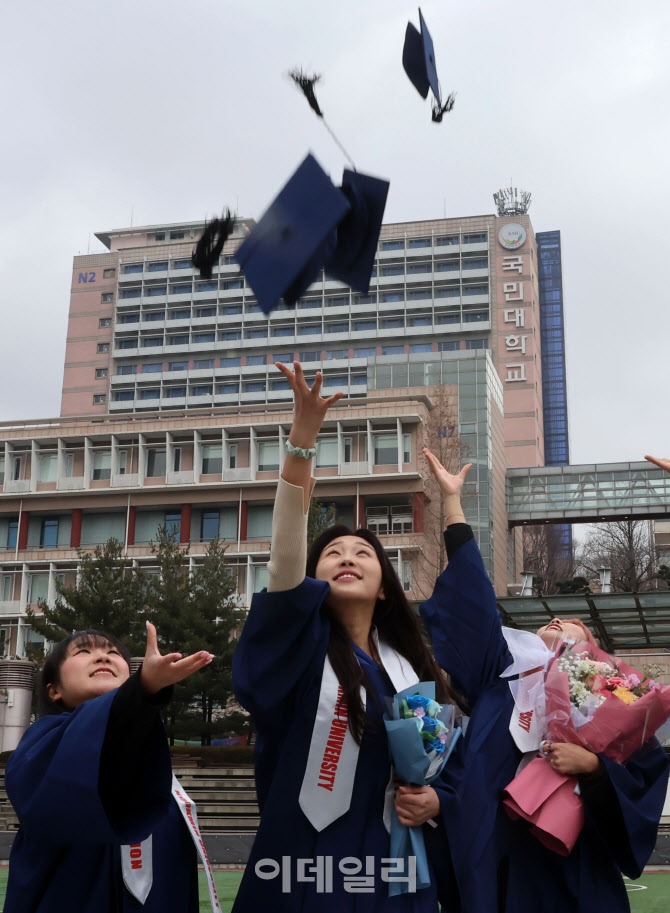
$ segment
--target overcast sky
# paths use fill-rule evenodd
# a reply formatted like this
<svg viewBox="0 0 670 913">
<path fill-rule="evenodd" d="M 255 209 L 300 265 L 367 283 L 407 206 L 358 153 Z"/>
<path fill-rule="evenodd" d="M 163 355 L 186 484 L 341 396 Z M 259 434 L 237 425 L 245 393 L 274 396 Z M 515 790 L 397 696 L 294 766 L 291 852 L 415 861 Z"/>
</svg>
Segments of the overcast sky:
<svg viewBox="0 0 670 913">
<path fill-rule="evenodd" d="M 667 280 L 669 187 L 670 5 L 666 0 L 517 0 L 425 0 L 422 10 L 433 37 L 442 91 L 457 91 L 456 109 L 439 126 L 430 122 L 430 108 L 412 88 L 400 64 L 407 19 L 418 25 L 417 7 L 406 0 L 119 0 L 113 2 L 24 0 L 3 6 L 0 16 L 0 65 L 3 105 L 0 157 L 1 420 L 58 416 L 73 254 L 102 249 L 93 232 L 133 225 L 201 219 L 230 204 L 241 216 L 258 217 L 310 148 L 337 182 L 345 161 L 285 73 L 296 65 L 325 74 L 318 95 L 323 111 L 360 169 L 391 179 L 386 222 L 493 213 L 492 192 L 510 182 L 532 193 L 531 216 L 535 230 L 562 230 L 572 462 L 632 460 L 647 452 L 670 455 L 668 416 L 670 323 Z"/>
</svg>

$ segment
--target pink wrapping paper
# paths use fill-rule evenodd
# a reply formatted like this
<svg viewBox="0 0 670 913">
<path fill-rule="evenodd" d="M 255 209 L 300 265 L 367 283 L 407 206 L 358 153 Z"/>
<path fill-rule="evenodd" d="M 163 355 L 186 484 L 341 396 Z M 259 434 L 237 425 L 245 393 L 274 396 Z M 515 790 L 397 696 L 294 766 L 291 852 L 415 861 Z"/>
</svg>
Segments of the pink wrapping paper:
<svg viewBox="0 0 670 913">
<path fill-rule="evenodd" d="M 545 683 L 548 739 L 555 742 L 571 742 L 620 763 L 626 760 L 650 738 L 670 716 L 670 686 L 652 691 L 630 704 L 626 704 L 610 692 L 603 692 L 605 699 L 591 720 L 577 730 L 572 720 L 567 673 L 560 671 L 555 658 L 549 665 Z M 503 790 L 503 803 L 510 818 L 523 818 L 531 823 L 531 830 L 544 845 L 561 855 L 569 855 L 585 822 L 582 802 L 574 792 L 577 778 L 564 776 L 553 770 L 545 758 L 536 758 Z M 593 644 L 581 643 L 572 648 L 573 653 L 586 654 L 595 661 L 612 662 L 612 658 Z M 643 678 L 635 669 L 616 659 L 616 666 L 627 676 L 633 673 Z"/>
</svg>

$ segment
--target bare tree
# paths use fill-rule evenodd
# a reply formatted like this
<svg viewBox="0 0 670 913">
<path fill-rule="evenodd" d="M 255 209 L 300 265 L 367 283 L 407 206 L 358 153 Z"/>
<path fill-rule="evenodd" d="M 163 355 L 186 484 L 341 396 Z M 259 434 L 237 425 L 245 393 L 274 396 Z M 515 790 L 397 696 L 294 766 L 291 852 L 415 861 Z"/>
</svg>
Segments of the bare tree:
<svg viewBox="0 0 670 913">
<path fill-rule="evenodd" d="M 468 458 L 468 448 L 462 445 L 459 437 L 458 404 L 457 393 L 451 394 L 446 386 L 440 385 L 432 388 L 429 393 L 433 406 L 423 427 L 423 446 L 431 450 L 450 473 L 457 474 Z M 430 597 L 436 579 L 446 566 L 447 560 L 443 533 L 446 527 L 447 519 L 440 489 L 426 465 L 424 473 L 424 492 L 415 494 L 415 498 L 424 497 L 424 551 L 420 561 L 421 566 L 415 579 L 414 588 L 421 600 Z M 464 505 L 473 494 L 469 494 L 467 481 L 461 498 Z"/>
<path fill-rule="evenodd" d="M 656 572 L 653 537 L 649 521 L 641 520 L 622 520 L 609 523 L 594 525 L 577 554 L 577 562 L 586 576 L 597 579 L 600 568 L 609 568 L 612 573 L 612 587 L 615 592 L 637 592 L 655 587 L 655 578 Z"/>
<path fill-rule="evenodd" d="M 524 570 L 531 572 L 534 577 L 533 585 L 536 595 L 548 595 L 558 592 L 563 584 L 575 576 L 574 555 L 564 556 L 559 530 L 554 525 L 530 525 L 523 528 L 523 536 Z"/>
</svg>

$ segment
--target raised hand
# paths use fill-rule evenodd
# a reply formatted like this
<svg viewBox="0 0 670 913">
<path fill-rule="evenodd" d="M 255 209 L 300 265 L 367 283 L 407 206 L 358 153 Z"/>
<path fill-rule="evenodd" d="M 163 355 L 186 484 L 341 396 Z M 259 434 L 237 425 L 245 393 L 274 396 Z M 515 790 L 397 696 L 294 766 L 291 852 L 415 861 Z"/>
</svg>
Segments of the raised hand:
<svg viewBox="0 0 670 913">
<path fill-rule="evenodd" d="M 201 669 L 212 661 L 213 655 L 206 651 L 202 651 L 183 658 L 181 653 L 161 654 L 158 647 L 156 627 L 147 620 L 147 646 L 140 676 L 140 680 L 143 688 L 148 694 L 154 694 L 166 687 L 182 680 Z"/>
<path fill-rule="evenodd" d="M 670 472 L 670 458 L 657 458 L 653 456 L 649 455 L 645 455 L 645 459 L 649 461 L 665 471 Z"/>
<path fill-rule="evenodd" d="M 305 379 L 303 370 L 299 362 L 294 361 L 294 372 L 284 364 L 277 362 L 276 366 L 287 379 L 293 391 L 294 397 L 294 417 L 289 439 L 293 446 L 308 449 L 314 447 L 318 434 L 328 409 L 344 395 L 341 391 L 327 398 L 321 398 L 320 393 L 323 381 L 322 371 L 317 372 L 315 381 L 310 388 Z"/>
<path fill-rule="evenodd" d="M 443 466 L 437 458 L 428 448 L 424 448 L 423 453 L 427 460 L 430 469 L 445 497 L 457 497 L 459 498 L 467 475 L 473 463 L 468 463 L 462 468 L 458 474 L 454 475 L 448 472 Z"/>
</svg>

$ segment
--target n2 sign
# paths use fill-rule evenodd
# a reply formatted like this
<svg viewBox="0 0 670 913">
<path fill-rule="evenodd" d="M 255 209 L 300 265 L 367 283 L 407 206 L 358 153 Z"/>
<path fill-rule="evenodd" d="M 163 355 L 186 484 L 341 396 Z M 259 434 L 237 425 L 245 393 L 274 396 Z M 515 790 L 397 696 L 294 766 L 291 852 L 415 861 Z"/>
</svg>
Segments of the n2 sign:
<svg viewBox="0 0 670 913">
<path fill-rule="evenodd" d="M 96 270 L 91 272 L 80 272 L 78 278 L 78 284 L 85 283 L 94 283 L 96 279 Z"/>
</svg>

